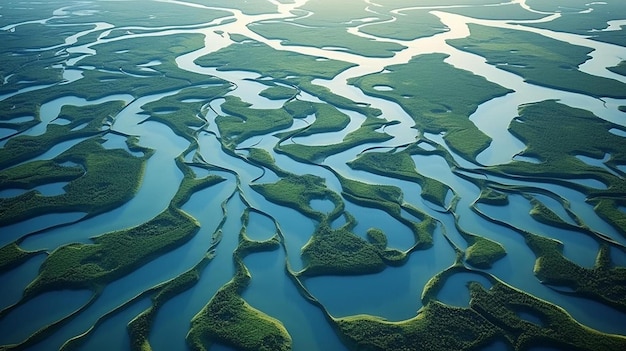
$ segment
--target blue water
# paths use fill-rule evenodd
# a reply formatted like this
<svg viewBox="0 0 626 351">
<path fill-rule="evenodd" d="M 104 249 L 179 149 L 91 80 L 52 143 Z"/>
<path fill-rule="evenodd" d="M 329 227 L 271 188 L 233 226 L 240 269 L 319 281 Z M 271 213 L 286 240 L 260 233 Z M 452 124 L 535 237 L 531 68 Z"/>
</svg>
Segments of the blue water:
<svg viewBox="0 0 626 351">
<path fill-rule="evenodd" d="M 346 350 L 342 344 L 319 308 L 308 302 L 302 297 L 292 282 L 287 276 L 284 269 L 285 258 L 283 250 L 270 251 L 272 252 L 255 253 L 245 258 L 244 263 L 250 271 L 252 278 L 249 286 L 243 294 L 244 299 L 252 306 L 281 321 L 293 339 L 293 350 Z"/>
<path fill-rule="evenodd" d="M 413 252 L 405 264 L 399 267 L 388 267 L 380 273 L 355 276 L 321 276 L 306 279 L 305 285 L 310 291 L 328 310 L 335 317 L 342 317 L 360 314 L 369 314 L 382 317 L 392 321 L 399 321 L 414 317 L 418 309 L 422 306 L 420 300 L 423 288 L 427 281 L 436 274 L 453 264 L 455 256 L 454 252 L 445 239 L 439 235 L 434 238 L 434 246 L 426 250 Z"/>
<path fill-rule="evenodd" d="M 0 343 L 5 344 L 19 343 L 41 328 L 62 318 L 67 316 L 87 303 L 92 296 L 92 292 L 83 290 L 78 291 L 70 290 L 63 290 L 44 293 L 11 310 L 7 315 L 0 319 Z"/>
<path fill-rule="evenodd" d="M 3 289 L 0 289 L 0 310 L 16 303 L 22 298 L 23 291 L 26 287 L 38 274 L 39 268 L 47 256 L 42 254 L 31 258 L 17 267 L 7 272 L 0 273 L 0 285 Z"/>
</svg>

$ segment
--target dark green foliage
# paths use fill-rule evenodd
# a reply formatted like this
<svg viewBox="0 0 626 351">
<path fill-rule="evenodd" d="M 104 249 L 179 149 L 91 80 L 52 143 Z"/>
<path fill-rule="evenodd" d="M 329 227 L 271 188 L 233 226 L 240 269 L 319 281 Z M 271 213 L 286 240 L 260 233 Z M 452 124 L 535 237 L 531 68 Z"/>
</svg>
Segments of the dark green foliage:
<svg viewBox="0 0 626 351">
<path fill-rule="evenodd" d="M 43 264 L 38 277 L 25 290 L 25 297 L 31 297 L 42 292 L 60 289 L 96 289 L 130 272 L 146 262 L 190 239 L 199 230 L 199 224 L 193 219 L 179 210 L 170 207 L 153 219 L 136 227 L 128 229 L 105 234 L 95 238 L 93 244 L 70 244 L 53 251 Z"/>
<path fill-rule="evenodd" d="M 502 283 L 496 283 L 487 291 L 479 283 L 470 283 L 470 290 L 471 294 L 470 307 L 479 313 L 501 330 L 500 331 L 516 350 L 524 350 L 536 346 L 553 345 L 562 349 L 593 350 L 619 350 L 626 347 L 626 337 L 606 334 L 586 327 L 575 321 L 566 311 L 559 307 L 508 286 Z M 541 326 L 525 320 L 518 316 L 519 312 L 529 312 L 538 317 L 543 322 Z"/>
<path fill-rule="evenodd" d="M 341 275 L 364 274 L 375 273 L 383 270 L 386 266 L 380 255 L 380 246 L 371 244 L 351 232 L 351 224 L 349 223 L 338 229 L 332 229 L 326 222 L 322 222 L 318 227 L 308 243 L 302 248 L 302 257 L 305 263 L 305 269 L 302 274 L 309 276 L 320 275 Z"/>
<path fill-rule="evenodd" d="M 306 216 L 319 221 L 327 217 L 336 219 L 343 210 L 344 205 L 341 197 L 327 188 L 324 183 L 325 179 L 312 175 L 306 175 L 300 176 L 292 174 L 288 174 L 276 183 L 270 184 L 252 184 L 251 187 L 262 195 L 268 200 L 278 204 L 292 208 Z M 326 199 L 332 201 L 336 208 L 328 215 L 314 210 L 310 205 L 311 200 Z"/>
<path fill-rule="evenodd" d="M 626 312 L 626 267 L 614 267 L 611 260 L 609 247 L 605 245 L 601 247 L 595 267 L 590 269 L 579 266 L 565 258 L 562 254 L 562 243 L 543 237 L 531 234 L 526 234 L 526 241 L 537 257 L 534 270 L 536 276 L 543 282 L 548 284 L 568 287 L 579 293 L 609 304 Z"/>
<path fill-rule="evenodd" d="M 525 31 L 481 26 L 470 24 L 471 35 L 467 38 L 450 40 L 447 42 L 459 49 L 468 51 L 477 54 L 486 58 L 488 63 L 521 76 L 530 83 L 568 91 L 576 92 L 597 97 L 607 97 L 622 98 L 626 97 L 626 84 L 615 80 L 588 74 L 578 70 L 578 66 L 589 59 L 588 55 L 593 49 L 574 45 Z"/>
<path fill-rule="evenodd" d="M 272 100 L 279 100 L 290 99 L 296 96 L 297 90 L 290 87 L 281 86 L 277 84 L 276 86 L 272 86 L 262 91 L 259 95 Z"/>
<path fill-rule="evenodd" d="M 167 96 L 155 101 L 142 106 L 143 110 L 150 114 L 150 119 L 158 121 L 165 124 L 169 127 L 178 135 L 191 141 L 195 140 L 194 137 L 195 130 L 208 123 L 201 118 L 201 110 L 202 106 L 211 100 L 224 94 L 229 91 L 231 85 L 225 84 L 221 85 L 205 87 L 193 87 L 185 89 L 175 95 Z M 185 100 L 199 100 L 191 102 Z"/>
<path fill-rule="evenodd" d="M 276 151 L 286 154 L 296 160 L 312 163 L 321 163 L 327 157 L 366 143 L 379 143 L 392 139 L 390 135 L 376 131 L 380 128 L 389 123 L 389 122 L 372 117 L 365 120 L 360 128 L 348 134 L 341 143 L 324 145 L 312 145 L 292 144 L 280 145 L 276 147 Z M 316 126 L 315 123 L 311 127 L 315 129 L 324 128 L 329 128 L 320 125 Z"/>
<path fill-rule="evenodd" d="M 617 125 L 601 119 L 588 111 L 574 108 L 552 101 L 545 101 L 533 104 L 525 105 L 520 108 L 519 118 L 510 123 L 509 131 L 526 143 L 527 147 L 522 155 L 538 158 L 542 162 L 538 164 L 519 161 L 514 161 L 508 164 L 495 167 L 494 169 L 509 174 L 540 177 L 546 177 L 552 179 L 596 179 L 607 185 L 608 190 L 579 187 L 591 197 L 600 216 L 613 219 L 611 222 L 618 223 L 623 216 L 611 210 L 611 203 L 615 197 L 626 194 L 626 181 L 602 168 L 588 165 L 575 156 L 580 155 L 601 159 L 609 152 L 612 157 L 606 162 L 607 166 L 622 164 L 626 164 L 626 139 L 609 132 Z M 621 226 L 615 225 L 622 233 L 626 233 Z M 604 210 L 609 212 L 600 213 Z"/>
<path fill-rule="evenodd" d="M 33 256 L 37 254 L 36 252 L 30 252 L 23 250 L 15 243 L 10 243 L 0 248 L 0 273 L 11 269 L 19 265 Z"/>
<path fill-rule="evenodd" d="M 237 45 L 232 45 L 222 49 L 208 56 L 201 57 L 195 61 L 198 65 L 210 67 L 216 67 L 220 70 L 239 70 L 256 72 L 264 76 L 269 76 L 275 79 L 284 79 L 290 76 L 303 76 L 317 78 L 331 78 L 337 74 L 351 66 L 352 65 L 344 62 L 331 60 L 322 62 L 316 61 L 315 58 L 305 55 L 287 51 L 277 51 L 266 45 L 256 41 L 250 40 Z"/>
<path fill-rule="evenodd" d="M 465 258 L 467 263 L 477 268 L 488 269 L 498 260 L 502 258 L 506 255 L 506 251 L 502 245 L 489 239 L 476 235 L 472 235 L 467 238 L 468 243 L 470 244 L 465 253 Z"/>
<path fill-rule="evenodd" d="M 123 108 L 124 104 L 120 101 L 116 101 L 95 105 L 88 105 L 83 107 L 69 106 L 64 106 L 59 116 L 71 121 L 68 125 L 49 124 L 46 131 L 43 135 L 33 136 L 23 135 L 14 137 L 7 141 L 3 148 L 0 148 L 0 168 L 4 168 L 25 161 L 42 154 L 60 142 L 83 137 L 87 137 L 103 133 L 99 130 L 104 124 L 105 120 L 110 116 L 115 115 Z M 74 131 L 71 130 L 84 124 L 89 123 L 84 127 Z"/>
<path fill-rule="evenodd" d="M 419 174 L 415 167 L 415 163 L 407 150 L 398 152 L 369 152 L 361 154 L 354 160 L 347 163 L 351 168 L 357 170 L 362 170 L 385 176 L 411 181 L 419 184 L 422 188 L 422 197 L 427 200 L 439 206 L 446 207 L 445 200 L 450 188 L 446 185 L 437 180 Z"/>
<path fill-rule="evenodd" d="M 509 90 L 505 89 L 467 71 L 457 69 L 443 61 L 447 56 L 438 54 L 416 56 L 407 64 L 386 67 L 388 72 L 372 74 L 350 80 L 349 83 L 361 88 L 367 94 L 397 102 L 414 120 L 417 128 L 423 131 L 438 134 L 444 132 L 444 138 L 451 148 L 470 161 L 489 145 L 490 139 L 479 130 L 468 118 L 480 104 L 493 98 L 507 94 Z M 379 91 L 374 88 L 381 85 L 394 88 L 389 91 Z"/>
<path fill-rule="evenodd" d="M 583 326 L 578 323 L 562 308 L 532 296 L 493 279 L 494 285 L 488 290 L 478 283 L 470 282 L 470 308 L 451 307 L 434 300 L 427 302 L 415 318 L 399 322 L 389 322 L 379 318 L 370 316 L 354 316 L 335 320 L 336 327 L 354 349 L 364 350 L 477 350 L 496 340 L 502 340 L 515 350 L 525 350 L 533 347 L 550 345 L 560 349 L 593 350 L 620 350 L 626 346 L 626 337 L 606 334 Z M 538 316 L 542 322 L 541 326 L 525 320 L 518 315 L 523 312 Z"/>
<path fill-rule="evenodd" d="M 217 116 L 216 123 L 224 142 L 229 146 L 238 144 L 251 137 L 259 135 L 264 135 L 268 133 L 289 127 L 293 122 L 293 118 L 284 109 L 266 110 L 252 109 L 250 104 L 243 102 L 237 97 L 225 96 L 226 101 L 221 106 L 222 110 L 229 115 L 223 116 Z"/>
<path fill-rule="evenodd" d="M 354 350 L 370 350 L 374 351 L 399 350 L 442 350 L 472 350 L 486 344 L 496 336 L 497 329 L 475 311 L 467 309 L 448 306 L 438 302 L 433 301 L 424 306 L 416 317 L 402 322 L 389 322 L 376 317 L 368 316 L 359 316 L 344 318 L 336 320 L 337 327 Z"/>
<path fill-rule="evenodd" d="M 143 173 L 144 166 L 148 156 L 140 157 L 133 157 L 127 151 L 120 149 L 104 149 L 96 139 L 89 139 L 76 145 L 55 159 L 56 164 L 70 161 L 82 166 L 84 175 L 76 179 L 77 167 L 64 171 L 49 163 L 43 167 L 56 169 L 56 179 L 66 179 L 74 177 L 65 187 L 65 193 L 57 196 L 46 197 L 35 191 L 30 191 L 13 198 L 0 199 L 0 224 L 6 225 L 47 213 L 51 211 L 64 212 L 85 212 L 91 216 L 114 208 L 129 200 L 137 190 Z M 32 167 L 27 166 L 18 168 L 15 172 L 9 172 L 8 176 L 30 171 Z M 41 170 L 42 163 L 35 163 L 34 170 Z M 54 178 L 48 178 L 44 176 L 35 181 L 40 182 Z"/>
<path fill-rule="evenodd" d="M 281 133 L 277 135 L 281 138 L 288 137 L 301 137 L 311 135 L 318 133 L 333 132 L 339 131 L 345 128 L 350 123 L 350 118 L 333 106 L 328 104 L 307 102 L 298 100 L 294 100 L 284 105 L 284 108 L 295 118 L 303 118 L 313 114 L 315 115 L 315 119 L 312 124 L 295 132 Z"/>
<path fill-rule="evenodd" d="M 481 190 L 480 197 L 475 201 L 482 203 L 498 206 L 503 206 L 508 205 L 509 202 L 507 194 L 490 188 L 486 188 Z"/>
<path fill-rule="evenodd" d="M 236 293 L 236 283 L 230 283 L 219 290 L 200 313 L 196 315 L 192 321 L 191 329 L 187 337 L 188 344 L 192 350 L 204 351 L 209 349 L 212 343 L 217 342 L 245 351 L 285 351 L 291 349 L 291 338 L 280 322 L 266 315 L 252 307 Z"/>
</svg>

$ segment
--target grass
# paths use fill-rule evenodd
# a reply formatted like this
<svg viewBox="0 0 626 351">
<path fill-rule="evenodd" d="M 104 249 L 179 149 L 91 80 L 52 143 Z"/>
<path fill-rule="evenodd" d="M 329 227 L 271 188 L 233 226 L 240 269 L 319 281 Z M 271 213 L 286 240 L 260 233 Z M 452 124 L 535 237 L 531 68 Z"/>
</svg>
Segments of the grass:
<svg viewBox="0 0 626 351">
<path fill-rule="evenodd" d="M 93 239 L 94 244 L 71 244 L 63 246 L 52 252 L 42 265 L 38 277 L 24 290 L 24 297 L 29 298 L 46 291 L 65 289 L 89 289 L 97 291 L 113 280 L 131 272 L 145 263 L 158 257 L 161 253 L 166 252 L 188 240 L 199 230 L 199 223 L 179 210 L 170 207 L 150 221 L 135 227 L 105 234 Z"/>
<path fill-rule="evenodd" d="M 601 30 L 607 27 L 607 22 L 613 20 L 620 20 L 624 18 L 620 15 L 626 8 L 622 2 L 616 1 L 611 1 L 600 3 L 590 3 L 583 0 L 562 0 L 547 2 L 534 0 L 527 2 L 529 6 L 536 10 L 553 12 L 557 11 L 561 12 L 561 16 L 549 22 L 530 24 L 531 26 L 548 29 L 561 32 L 561 31 L 583 35 L 591 35 L 594 40 L 611 43 L 622 46 L 626 45 L 626 39 L 624 38 L 623 31 L 615 31 L 599 32 L 593 30 Z M 594 9 L 590 12 L 578 13 L 589 8 Z"/>
<path fill-rule="evenodd" d="M 51 148 L 61 142 L 73 139 L 94 136 L 102 133 L 101 129 L 107 120 L 112 115 L 116 115 L 124 106 L 123 102 L 119 101 L 113 101 L 111 102 L 95 105 L 88 105 L 83 107 L 71 106 L 64 106 L 61 111 L 59 117 L 70 120 L 70 123 L 65 125 L 53 124 L 49 124 L 44 134 L 36 136 L 22 135 L 16 136 L 8 140 L 2 149 L 0 147 L 0 168 L 7 168 L 11 166 L 28 160 L 44 153 Z M 82 126 L 87 123 L 84 127 L 75 130 L 75 128 Z"/>
<path fill-rule="evenodd" d="M 297 94 L 297 90 L 293 88 L 279 85 L 274 85 L 276 86 L 271 86 L 259 93 L 259 95 L 268 99 L 273 100 L 284 100 L 294 98 Z"/>
<path fill-rule="evenodd" d="M 276 135 L 280 138 L 288 137 L 302 137 L 319 133 L 336 132 L 343 130 L 349 124 L 350 120 L 349 116 L 339 110 L 332 105 L 321 103 L 316 103 L 298 100 L 294 100 L 285 104 L 284 107 L 294 118 L 304 118 L 310 115 L 315 115 L 315 119 L 312 124 L 297 131 L 292 132 L 280 133 Z"/>
<path fill-rule="evenodd" d="M 626 194 L 626 182 L 602 168 L 589 165 L 580 160 L 575 156 L 580 155 L 601 159 L 608 153 L 611 155 L 610 160 L 606 162 L 607 166 L 613 165 L 626 164 L 626 139 L 608 132 L 617 125 L 603 120 L 588 111 L 574 108 L 552 101 L 545 101 L 521 106 L 518 119 L 512 121 L 509 128 L 510 132 L 524 142 L 528 146 L 521 155 L 538 158 L 542 163 L 535 164 L 521 161 L 514 161 L 508 164 L 495 167 L 493 169 L 506 174 L 535 177 L 562 182 L 569 186 L 576 186 L 563 181 L 569 179 L 595 179 L 607 185 L 608 189 L 597 189 L 579 186 L 580 190 L 587 194 L 590 202 L 594 202 L 597 213 L 601 216 L 619 221 L 620 215 L 611 211 L 611 203 L 615 197 Z M 623 233 L 623 228 L 617 227 Z"/>
<path fill-rule="evenodd" d="M 387 72 L 371 74 L 351 79 L 349 83 L 358 87 L 367 94 L 396 102 L 414 119 L 416 128 L 422 131 L 436 134 L 445 133 L 444 138 L 450 147 L 466 159 L 472 160 L 489 145 L 490 139 L 479 130 L 468 118 L 482 103 L 511 92 L 503 88 L 467 71 L 457 69 L 442 61 L 448 56 L 440 54 L 429 54 L 415 57 L 409 63 L 386 67 Z M 393 90 L 385 91 L 375 90 L 376 86 L 389 86 Z"/>
<path fill-rule="evenodd" d="M 195 130 L 204 126 L 207 122 L 203 119 L 202 112 L 202 107 L 211 100 L 224 94 L 230 90 L 230 85 L 222 84 L 222 85 L 202 87 L 191 87 L 183 90 L 177 94 L 164 97 L 160 99 L 141 106 L 143 110 L 150 114 L 150 120 L 154 120 L 163 123 L 169 127 L 178 135 L 190 141 L 195 141 L 194 136 Z"/>
<path fill-rule="evenodd" d="M 470 25 L 471 34 L 468 38 L 449 40 L 448 43 L 459 49 L 474 53 L 486 58 L 488 63 L 495 65 L 499 68 L 516 74 L 524 78 L 528 83 L 584 94 L 595 97 L 626 98 L 626 84 L 615 80 L 588 74 L 578 70 L 578 66 L 589 59 L 590 48 L 573 45 L 532 33 L 514 30 L 488 27 L 476 25 Z"/>
<path fill-rule="evenodd" d="M 466 262 L 475 267 L 483 269 L 491 268 L 495 262 L 502 258 L 506 255 L 506 251 L 502 245 L 492 240 L 476 235 L 468 235 L 466 239 L 469 245 L 465 253 L 465 258 Z"/>
<path fill-rule="evenodd" d="M 242 229 L 239 234 L 239 244 L 233 255 L 236 271 L 235 275 L 232 280 L 219 289 L 202 310 L 191 320 L 191 328 L 186 338 L 188 346 L 193 350 L 203 351 L 210 349 L 212 345 L 218 343 L 241 350 L 257 351 L 291 350 L 292 339 L 288 332 L 280 321 L 252 307 L 241 297 L 241 293 L 246 289 L 251 278 L 249 271 L 243 263 L 243 258 L 247 255 L 257 252 L 273 250 L 280 247 L 280 240 L 277 235 L 265 241 L 253 241 L 248 238 L 246 232 L 249 218 L 248 207 L 242 217 Z"/>
<path fill-rule="evenodd" d="M 400 44 L 385 42 L 379 42 L 369 39 L 356 36 L 347 32 L 346 28 L 325 26 L 305 27 L 297 25 L 298 21 L 292 22 L 262 23 L 249 28 L 266 38 L 281 40 L 282 44 L 286 46 L 307 46 L 319 48 L 324 48 L 333 47 L 357 55 L 369 57 L 392 57 L 394 53 L 406 48 Z"/>
</svg>

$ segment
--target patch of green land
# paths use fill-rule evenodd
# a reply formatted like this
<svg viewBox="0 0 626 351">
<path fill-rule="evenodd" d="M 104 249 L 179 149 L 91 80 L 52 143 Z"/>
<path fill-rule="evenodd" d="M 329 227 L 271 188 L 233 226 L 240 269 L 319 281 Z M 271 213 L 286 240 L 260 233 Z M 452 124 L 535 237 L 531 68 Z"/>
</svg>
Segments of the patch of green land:
<svg viewBox="0 0 626 351">
<path fill-rule="evenodd" d="M 271 110 L 263 109 L 253 109 L 250 104 L 243 102 L 240 98 L 231 96 L 226 96 L 225 101 L 221 106 L 222 111 L 228 115 L 223 116 L 219 115 L 215 120 L 221 134 L 223 144 L 230 148 L 253 136 L 264 135 L 276 131 L 290 127 L 293 122 L 293 118 L 288 112 L 283 109 L 275 109 Z"/>
<path fill-rule="evenodd" d="M 252 277 L 243 262 L 244 257 L 255 252 L 269 251 L 280 247 L 280 240 L 277 235 L 266 241 L 251 241 L 246 234 L 246 228 L 248 220 L 247 212 L 242 216 L 243 226 L 239 236 L 239 244 L 233 255 L 236 271 L 235 275 L 232 280 L 218 290 L 208 303 L 191 321 L 191 328 L 187 336 L 187 342 L 192 350 L 202 351 L 209 350 L 214 343 L 218 343 L 241 350 L 250 351 L 258 351 L 291 350 L 292 339 L 288 332 L 280 321 L 251 306 L 241 297 L 241 293 L 246 289 Z"/>
<path fill-rule="evenodd" d="M 609 152 L 611 158 L 604 164 L 615 169 L 620 165 L 626 164 L 626 139 L 609 132 L 618 125 L 601 119 L 588 111 L 574 108 L 552 101 L 545 101 L 522 106 L 519 110 L 519 117 L 511 122 L 509 131 L 528 146 L 521 155 L 537 158 L 541 163 L 531 163 L 520 161 L 514 161 L 508 164 L 494 167 L 494 170 L 508 174 L 536 177 L 564 182 L 568 179 L 595 179 L 607 185 L 608 189 L 598 189 L 579 186 L 589 197 L 589 201 L 593 203 L 598 214 L 608 219 L 610 223 L 617 224 L 623 216 L 619 211 L 611 209 L 614 199 L 626 193 L 626 182 L 621 178 L 600 167 L 588 165 L 575 156 L 580 155 L 601 159 Z M 626 233 L 623 226 L 615 225 L 622 233 Z"/>
<path fill-rule="evenodd" d="M 17 266 L 30 258 L 39 253 L 33 252 L 29 252 L 22 249 L 15 243 L 10 243 L 0 248 L 0 272 L 4 272 L 9 270 Z"/>
<path fill-rule="evenodd" d="M 377 131 L 379 129 L 387 125 L 394 124 L 390 122 L 378 118 L 370 117 L 363 122 L 360 128 L 346 135 L 341 143 L 324 145 L 313 145 L 291 144 L 279 145 L 274 149 L 278 152 L 286 154 L 296 160 L 312 163 L 321 163 L 327 157 L 345 151 L 354 147 L 368 143 L 376 144 L 390 140 L 392 137 L 386 133 Z"/>
<path fill-rule="evenodd" d="M 29 186 L 49 183 L 54 180 L 69 181 L 64 189 L 66 193 L 56 196 L 43 196 L 38 191 L 32 190 L 16 197 L 0 199 L 0 225 L 6 225 L 51 212 L 85 212 L 90 216 L 113 209 L 131 199 L 138 188 L 143 174 L 145 163 L 150 155 L 148 151 L 144 157 L 133 157 L 127 151 L 120 149 L 106 149 L 102 147 L 98 139 L 89 139 L 76 145 L 57 157 L 54 161 L 46 161 L 29 163 L 0 172 L 0 177 L 4 178 L 8 184 L 13 184 L 17 186 L 22 182 Z M 66 162 L 73 162 L 79 165 L 66 168 L 58 165 Z M 48 170 L 52 172 L 48 174 L 38 174 L 33 172 Z"/>
<path fill-rule="evenodd" d="M 623 1 L 615 0 L 611 0 L 599 2 L 591 2 L 584 0 L 557 0 L 548 2 L 539 0 L 530 0 L 525 3 L 535 10 L 553 12 L 559 12 L 561 16 L 549 22 L 528 24 L 532 26 L 562 32 L 574 33 L 586 36 L 590 35 L 595 40 L 611 43 L 622 46 L 626 46 L 626 37 L 623 30 L 611 31 L 600 31 L 607 27 L 607 22 L 613 20 L 624 20 L 623 14 L 626 10 L 626 5 Z"/>
<path fill-rule="evenodd" d="M 488 290 L 478 283 L 472 281 L 469 286 L 471 299 L 469 308 L 451 307 L 434 300 L 429 300 L 414 318 L 399 322 L 390 322 L 377 317 L 365 315 L 335 319 L 336 327 L 353 349 L 382 350 L 472 350 L 479 349 L 497 341 L 504 341 L 510 347 L 517 350 L 524 350 L 532 347 L 550 345 L 565 349 L 589 350 L 606 349 L 620 349 L 626 346 L 626 337 L 607 334 L 585 327 L 577 322 L 563 309 L 495 280 L 493 286 Z M 538 325 L 521 317 L 520 313 L 528 313 L 541 320 L 542 325 Z"/>
<path fill-rule="evenodd" d="M 617 267 L 612 263 L 610 247 L 602 244 L 596 260 L 595 266 L 590 269 L 579 266 L 565 258 L 562 253 L 563 247 L 562 243 L 554 240 L 536 235 L 526 234 L 526 241 L 537 257 L 534 269 L 535 274 L 543 283 L 552 285 L 569 287 L 578 294 L 601 301 L 626 312 L 626 267 Z"/>
<path fill-rule="evenodd" d="M 626 98 L 626 84 L 612 79 L 586 74 L 577 67 L 589 59 L 590 48 L 570 44 L 533 33 L 515 30 L 489 27 L 469 24 L 471 34 L 468 38 L 448 40 L 449 44 L 461 50 L 467 51 L 485 57 L 490 64 L 523 77 L 529 83 L 558 89 L 580 93 L 595 97 Z"/>
<path fill-rule="evenodd" d="M 451 189 L 445 184 L 435 179 L 424 176 L 419 173 L 408 149 L 396 152 L 392 150 L 388 152 L 369 152 L 360 154 L 355 160 L 349 162 L 348 164 L 352 169 L 365 171 L 384 176 L 415 182 L 421 186 L 421 196 L 425 199 L 445 208 L 446 206 L 446 197 Z"/>
<path fill-rule="evenodd" d="M 284 79 L 291 76 L 330 79 L 342 71 L 352 66 L 352 64 L 334 60 L 316 61 L 316 58 L 301 54 L 287 51 L 277 51 L 266 45 L 255 41 L 246 41 L 236 45 L 231 45 L 207 56 L 198 58 L 195 63 L 201 66 L 215 67 L 219 70 L 238 70 L 255 72 L 276 79 Z"/>
<path fill-rule="evenodd" d="M 506 94 L 510 91 L 488 81 L 467 71 L 457 69 L 442 61 L 448 56 L 440 54 L 430 54 L 415 57 L 407 64 L 386 67 L 388 72 L 372 74 L 350 80 L 349 83 L 362 89 L 366 94 L 390 100 L 400 105 L 415 121 L 417 129 L 434 134 L 445 133 L 444 138 L 451 148 L 465 158 L 472 160 L 489 145 L 491 140 L 478 129 L 468 118 L 478 107 L 481 103 Z M 377 86 L 387 86 L 393 89 L 388 91 L 375 90 Z"/>
</svg>

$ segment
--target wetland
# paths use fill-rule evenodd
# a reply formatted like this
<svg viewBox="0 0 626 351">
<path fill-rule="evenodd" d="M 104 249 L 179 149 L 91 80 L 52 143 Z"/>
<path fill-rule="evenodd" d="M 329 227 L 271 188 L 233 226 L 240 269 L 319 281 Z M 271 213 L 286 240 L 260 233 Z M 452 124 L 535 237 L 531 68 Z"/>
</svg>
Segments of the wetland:
<svg viewBox="0 0 626 351">
<path fill-rule="evenodd" d="M 626 50 L 623 1 L 455 0 L 410 2 L 395 0 L 286 0 L 14 1 L 0 1 L 0 288 L 0 350 L 537 350 L 626 350 Z"/>
</svg>

